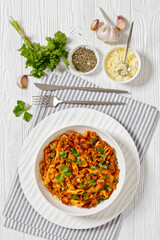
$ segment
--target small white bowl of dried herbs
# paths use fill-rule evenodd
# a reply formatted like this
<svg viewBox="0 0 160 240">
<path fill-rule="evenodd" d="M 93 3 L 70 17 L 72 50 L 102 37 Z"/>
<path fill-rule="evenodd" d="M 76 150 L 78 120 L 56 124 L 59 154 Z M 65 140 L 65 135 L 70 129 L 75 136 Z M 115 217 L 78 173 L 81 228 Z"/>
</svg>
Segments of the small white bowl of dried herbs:
<svg viewBox="0 0 160 240">
<path fill-rule="evenodd" d="M 97 67 L 99 63 L 99 55 L 96 49 L 93 47 L 86 45 L 80 45 L 71 50 L 70 54 L 69 52 L 69 57 L 70 69 L 78 73 L 84 74 L 88 74 L 93 72 Z"/>
</svg>

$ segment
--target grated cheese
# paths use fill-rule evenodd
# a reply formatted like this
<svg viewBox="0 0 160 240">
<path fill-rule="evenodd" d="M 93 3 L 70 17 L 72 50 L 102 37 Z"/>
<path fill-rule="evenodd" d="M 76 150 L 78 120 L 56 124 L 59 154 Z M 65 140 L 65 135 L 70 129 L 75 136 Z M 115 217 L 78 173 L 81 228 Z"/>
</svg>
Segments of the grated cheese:
<svg viewBox="0 0 160 240">
<path fill-rule="evenodd" d="M 133 77 L 136 73 L 138 69 L 138 60 L 135 54 L 129 48 L 127 59 L 127 63 L 130 67 L 131 70 L 129 75 L 125 77 L 119 76 L 118 72 L 116 71 L 122 68 L 122 64 L 124 61 L 126 50 L 125 48 L 120 48 L 112 51 L 107 57 L 105 61 L 105 67 L 108 74 L 112 79 L 119 81 L 126 81 Z"/>
</svg>

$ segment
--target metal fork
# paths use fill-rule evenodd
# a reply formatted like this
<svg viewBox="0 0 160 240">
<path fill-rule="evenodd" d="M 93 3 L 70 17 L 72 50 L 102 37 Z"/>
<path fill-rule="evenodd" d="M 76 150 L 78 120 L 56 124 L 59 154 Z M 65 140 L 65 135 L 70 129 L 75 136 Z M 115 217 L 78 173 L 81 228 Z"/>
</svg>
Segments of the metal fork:
<svg viewBox="0 0 160 240">
<path fill-rule="evenodd" d="M 32 99 L 32 103 L 33 105 L 37 105 L 45 107 L 56 107 L 58 104 L 63 103 L 68 104 L 66 103 L 73 104 L 89 104 L 106 105 L 124 105 L 127 103 L 123 102 L 109 102 L 93 101 L 71 101 L 73 100 L 65 101 L 59 100 L 57 97 L 53 96 L 41 95 L 43 96 L 33 96 Z"/>
</svg>

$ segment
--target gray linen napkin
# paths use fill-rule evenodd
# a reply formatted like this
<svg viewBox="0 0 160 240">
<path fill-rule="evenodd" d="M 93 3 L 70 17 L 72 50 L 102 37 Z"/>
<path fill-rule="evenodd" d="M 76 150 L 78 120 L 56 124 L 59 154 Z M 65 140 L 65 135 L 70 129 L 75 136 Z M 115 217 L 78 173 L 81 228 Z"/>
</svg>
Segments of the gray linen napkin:
<svg viewBox="0 0 160 240">
<path fill-rule="evenodd" d="M 67 108 L 80 108 L 82 107 L 95 109 L 103 112 L 111 116 L 121 123 L 125 127 L 132 137 L 137 147 L 139 153 L 140 161 L 142 160 L 147 147 L 158 117 L 158 110 L 155 108 L 146 104 L 128 98 L 114 93 L 102 93 L 71 90 L 57 90 L 53 92 L 42 91 L 41 94 L 52 94 L 63 100 L 82 100 L 115 101 L 120 101 L 127 102 L 127 105 L 123 106 L 82 105 L 62 104 L 55 108 L 49 108 L 35 107 L 34 112 L 34 117 L 32 121 L 31 129 L 41 120 L 52 113 Z M 121 214 L 108 223 L 92 229 L 78 230 L 61 227 L 48 221 L 40 215 L 31 207 L 22 190 L 19 178 L 18 171 L 17 171 L 3 212 L 4 218 L 4 226 L 27 233 L 52 240 L 60 240 L 64 239 L 71 240 L 78 240 L 82 239 L 87 240 L 115 240 L 118 235 L 121 226 L 123 214 Z M 99 87 L 67 72 L 63 73 L 62 77 L 58 77 L 57 75 L 53 74 L 48 77 L 45 77 L 41 80 L 45 83 L 53 83 L 59 85 L 93 87 Z"/>
</svg>

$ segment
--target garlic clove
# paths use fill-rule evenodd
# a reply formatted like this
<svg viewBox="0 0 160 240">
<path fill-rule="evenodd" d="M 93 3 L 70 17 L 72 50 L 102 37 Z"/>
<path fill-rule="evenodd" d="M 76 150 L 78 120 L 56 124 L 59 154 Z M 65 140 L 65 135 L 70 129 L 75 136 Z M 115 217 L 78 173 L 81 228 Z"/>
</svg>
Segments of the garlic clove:
<svg viewBox="0 0 160 240">
<path fill-rule="evenodd" d="M 123 16 L 119 16 L 117 17 L 116 28 L 121 31 L 122 30 L 126 27 L 126 20 Z"/>
<path fill-rule="evenodd" d="M 91 30 L 94 31 L 96 30 L 99 24 L 99 19 L 95 19 L 97 20 L 93 20 L 90 27 Z"/>
<path fill-rule="evenodd" d="M 28 75 L 21 75 L 21 76 L 17 78 L 17 83 L 18 87 L 22 89 L 27 88 L 28 84 Z"/>
</svg>

